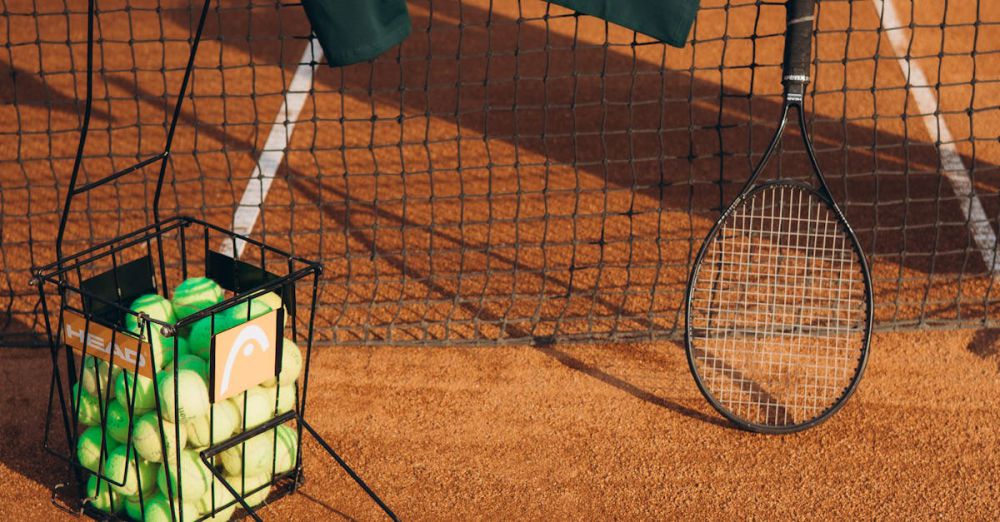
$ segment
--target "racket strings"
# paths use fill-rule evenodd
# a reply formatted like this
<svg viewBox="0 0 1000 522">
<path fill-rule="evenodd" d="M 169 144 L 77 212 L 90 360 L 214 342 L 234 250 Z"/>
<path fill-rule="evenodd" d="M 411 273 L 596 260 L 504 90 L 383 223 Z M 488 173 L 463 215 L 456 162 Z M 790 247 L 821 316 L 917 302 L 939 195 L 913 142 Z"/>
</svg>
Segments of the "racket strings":
<svg viewBox="0 0 1000 522">
<path fill-rule="evenodd" d="M 853 381 L 862 356 L 866 316 L 865 285 L 853 245 L 834 211 L 811 192 L 794 186 L 776 185 L 756 191 L 727 217 L 705 254 L 691 297 L 691 342 L 695 363 L 704 386 L 721 405 L 736 416 L 754 424 L 776 426 L 802 424 L 820 416 L 837 404 Z"/>
</svg>

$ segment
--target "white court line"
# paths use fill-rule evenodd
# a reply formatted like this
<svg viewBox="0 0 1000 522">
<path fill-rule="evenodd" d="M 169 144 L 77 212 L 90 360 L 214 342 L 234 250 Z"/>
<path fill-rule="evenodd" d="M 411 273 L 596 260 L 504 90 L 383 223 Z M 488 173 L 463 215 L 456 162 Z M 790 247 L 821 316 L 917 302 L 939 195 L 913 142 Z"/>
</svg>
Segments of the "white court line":
<svg viewBox="0 0 1000 522">
<path fill-rule="evenodd" d="M 277 171 L 283 159 L 301 111 L 308 96 L 313 81 L 314 65 L 322 60 L 323 52 L 316 39 L 312 38 L 303 53 L 280 108 L 277 113 L 265 144 L 233 217 L 232 231 L 247 236 L 252 234 Z M 223 254 L 239 258 L 245 248 L 245 241 L 237 239 L 235 256 L 233 256 L 233 240 L 223 240 L 220 249 Z"/>
<path fill-rule="evenodd" d="M 955 146 L 953 137 L 945 120 L 939 111 L 939 104 L 932 87 L 919 64 L 911 62 L 907 56 L 910 41 L 907 37 L 907 26 L 903 25 L 891 0 L 872 0 L 880 17 L 880 22 L 895 52 L 910 93 L 916 102 L 931 140 L 938 146 L 942 170 L 956 196 L 971 233 L 986 266 L 993 275 L 1000 273 L 1000 262 L 995 254 L 997 238 L 979 198 L 974 192 L 970 176 Z"/>
</svg>

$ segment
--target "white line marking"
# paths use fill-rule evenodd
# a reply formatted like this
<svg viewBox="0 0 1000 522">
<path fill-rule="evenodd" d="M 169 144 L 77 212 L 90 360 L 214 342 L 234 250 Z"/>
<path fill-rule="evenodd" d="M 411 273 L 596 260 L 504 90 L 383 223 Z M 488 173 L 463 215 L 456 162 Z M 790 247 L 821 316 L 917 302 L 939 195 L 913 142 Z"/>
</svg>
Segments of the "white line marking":
<svg viewBox="0 0 1000 522">
<path fill-rule="evenodd" d="M 232 229 L 236 233 L 248 236 L 252 234 L 277 171 L 282 162 L 300 113 L 310 92 L 314 73 L 314 64 L 322 61 L 323 53 L 317 41 L 314 37 L 309 42 L 300 59 L 292 80 L 285 94 L 284 100 L 276 115 L 269 134 L 253 172 L 248 181 L 240 202 L 234 214 Z M 220 249 L 223 254 L 239 258 L 245 248 L 245 241 L 237 239 L 235 243 L 236 251 L 233 256 L 233 240 L 223 240 Z"/>
<path fill-rule="evenodd" d="M 1000 274 L 1000 262 L 996 255 L 997 238 L 979 198 L 974 192 L 970 176 L 956 148 L 953 137 L 945 120 L 939 111 L 939 104 L 933 89 L 919 64 L 911 62 L 906 54 L 911 40 L 907 38 L 907 26 L 903 25 L 891 0 L 872 0 L 880 17 L 880 22 L 897 56 L 897 61 L 907 82 L 909 91 L 916 102 L 931 140 L 936 144 L 939 150 L 942 171 L 952 187 L 974 240 L 986 266 L 992 274 Z"/>
</svg>

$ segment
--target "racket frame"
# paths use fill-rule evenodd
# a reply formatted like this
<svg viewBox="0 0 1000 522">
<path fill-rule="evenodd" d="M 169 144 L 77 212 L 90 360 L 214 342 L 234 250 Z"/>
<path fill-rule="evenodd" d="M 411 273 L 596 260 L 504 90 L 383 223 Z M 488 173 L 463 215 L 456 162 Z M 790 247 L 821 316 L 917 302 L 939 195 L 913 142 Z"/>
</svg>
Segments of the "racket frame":
<svg viewBox="0 0 1000 522">
<path fill-rule="evenodd" d="M 717 411 L 740 428 L 754 432 L 772 434 L 786 434 L 800 431 L 819 425 L 841 409 L 855 392 L 867 366 L 874 310 L 874 300 L 869 265 L 855 233 L 833 197 L 816 157 L 806 124 L 804 102 L 805 88 L 809 81 L 814 0 L 789 0 L 787 4 L 787 29 L 782 82 L 784 86 L 783 105 L 779 125 L 762 157 L 732 203 L 728 205 L 710 230 L 695 258 L 685 294 L 685 350 L 690 370 L 701 393 Z M 751 422 L 732 413 L 713 396 L 698 371 L 693 346 L 693 333 L 691 312 L 694 288 L 705 256 L 728 217 L 748 198 L 760 191 L 777 185 L 785 185 L 807 190 L 828 205 L 835 215 L 856 254 L 863 281 L 866 312 L 860 358 L 852 380 L 836 403 L 820 415 L 803 423 L 779 426 Z M 806 153 L 818 184 L 814 186 L 798 181 L 779 179 L 756 183 L 782 141 L 790 112 L 794 108 L 797 114 L 797 120 Z"/>
</svg>

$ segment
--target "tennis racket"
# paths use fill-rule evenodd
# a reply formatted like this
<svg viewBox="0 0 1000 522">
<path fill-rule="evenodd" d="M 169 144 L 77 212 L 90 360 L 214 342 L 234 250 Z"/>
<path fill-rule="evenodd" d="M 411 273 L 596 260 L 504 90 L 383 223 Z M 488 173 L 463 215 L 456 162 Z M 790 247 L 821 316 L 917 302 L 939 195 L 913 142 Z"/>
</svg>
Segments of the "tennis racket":
<svg viewBox="0 0 1000 522">
<path fill-rule="evenodd" d="M 783 70 L 784 101 L 778 128 L 762 158 L 741 191 L 711 229 L 696 258 L 686 294 L 686 350 L 690 368 L 703 395 L 723 416 L 746 430 L 769 433 L 789 433 L 820 424 L 845 404 L 861 379 L 867 361 L 873 309 L 870 273 L 859 242 L 833 198 L 817 162 L 806 127 L 803 100 L 810 70 L 814 0 L 789 0 L 786 5 L 786 27 Z M 816 184 L 784 179 L 757 182 L 778 147 L 793 109 Z"/>
</svg>

